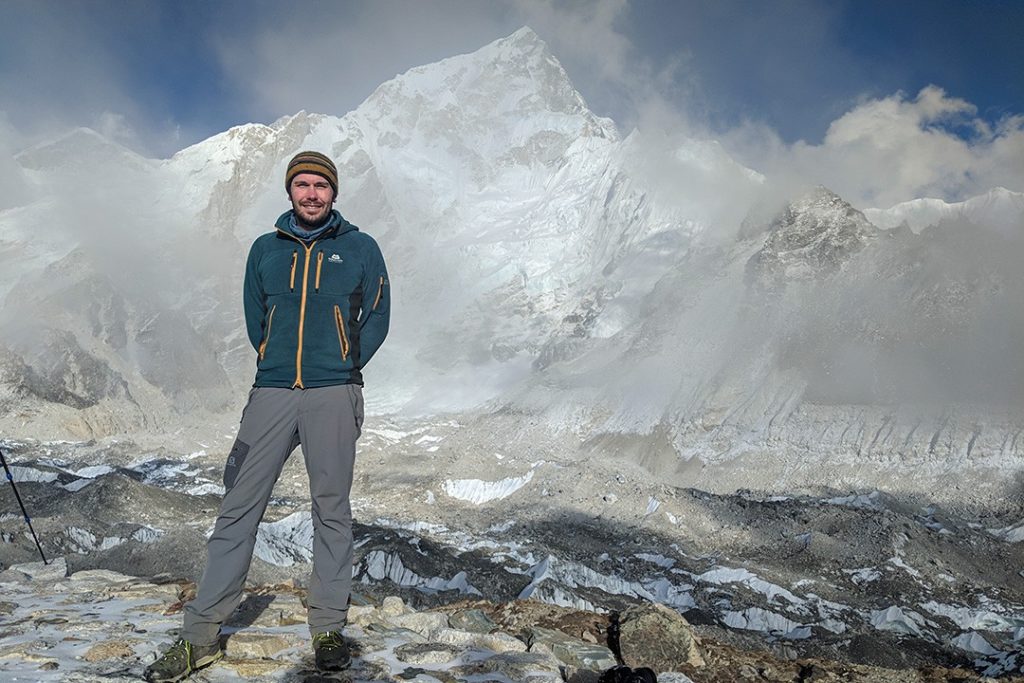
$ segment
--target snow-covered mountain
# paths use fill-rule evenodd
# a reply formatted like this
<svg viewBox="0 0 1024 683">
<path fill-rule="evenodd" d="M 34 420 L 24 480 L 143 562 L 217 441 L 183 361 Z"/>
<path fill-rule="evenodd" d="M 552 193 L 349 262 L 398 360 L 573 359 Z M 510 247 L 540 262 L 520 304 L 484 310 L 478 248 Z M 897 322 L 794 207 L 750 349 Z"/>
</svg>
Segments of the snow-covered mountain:
<svg viewBox="0 0 1024 683">
<path fill-rule="evenodd" d="M 734 161 L 715 140 L 674 142 L 640 130 L 621 138 L 612 121 L 594 116 L 539 36 L 525 28 L 476 52 L 411 70 L 380 86 L 360 107 L 340 118 L 303 112 L 274 122 L 235 127 L 161 161 L 142 158 L 90 131 L 79 130 L 17 156 L 30 201 L 0 212 L 0 297 L 4 298 L 0 356 L 1 428 L 18 436 L 50 437 L 176 430 L 193 424 L 234 423 L 254 362 L 241 322 L 240 277 L 248 245 L 287 207 L 282 181 L 286 162 L 299 149 L 322 149 L 337 160 L 341 181 L 337 208 L 379 241 L 388 260 L 394 295 L 392 335 L 366 373 L 370 408 L 379 412 L 517 414 L 541 432 L 574 432 L 588 447 L 633 453 L 657 470 L 771 454 L 784 470 L 817 448 L 849 464 L 864 455 L 907 463 L 994 456 L 1019 464 L 1018 418 L 1002 410 L 1018 401 L 1023 370 L 1011 339 L 1024 330 L 1019 255 L 1020 194 L 999 189 L 958 206 L 927 200 L 863 214 L 823 187 L 794 199 L 773 221 L 754 221 L 747 213 L 763 197 L 764 177 Z"/>
<path fill-rule="evenodd" d="M 894 228 L 904 223 L 913 231 L 917 233 L 928 227 L 951 221 L 969 221 L 975 225 L 998 229 L 1007 234 L 1019 233 L 1024 227 L 1024 193 L 1014 192 L 1001 187 L 997 187 L 982 195 L 958 203 L 949 203 L 933 198 L 917 199 L 901 203 L 887 209 L 867 209 L 864 214 L 877 226 L 887 229 Z"/>
</svg>

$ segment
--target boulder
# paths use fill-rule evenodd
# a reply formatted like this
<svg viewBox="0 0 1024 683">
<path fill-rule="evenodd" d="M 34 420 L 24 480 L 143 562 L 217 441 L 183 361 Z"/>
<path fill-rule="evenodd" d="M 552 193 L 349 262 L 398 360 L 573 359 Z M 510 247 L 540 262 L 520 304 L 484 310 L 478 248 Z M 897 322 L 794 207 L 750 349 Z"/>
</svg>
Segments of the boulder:
<svg viewBox="0 0 1024 683">
<path fill-rule="evenodd" d="M 673 610 L 658 604 L 645 604 L 627 609 L 621 616 L 620 637 L 621 654 L 625 664 L 633 668 L 648 667 L 657 672 L 677 670 L 684 664 L 696 667 L 704 666 L 705 662 L 699 648 L 699 641 L 692 628 L 685 618 Z"/>
</svg>

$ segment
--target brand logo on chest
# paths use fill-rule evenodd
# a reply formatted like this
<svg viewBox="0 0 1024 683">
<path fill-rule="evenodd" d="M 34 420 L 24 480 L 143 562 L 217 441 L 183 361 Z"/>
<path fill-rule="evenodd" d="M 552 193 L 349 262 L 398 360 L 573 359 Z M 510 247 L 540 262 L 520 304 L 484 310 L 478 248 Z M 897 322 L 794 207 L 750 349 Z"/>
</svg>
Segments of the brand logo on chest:
<svg viewBox="0 0 1024 683">
<path fill-rule="evenodd" d="M 343 259 L 337 253 L 333 253 L 327 260 L 332 263 L 342 263 Z"/>
</svg>

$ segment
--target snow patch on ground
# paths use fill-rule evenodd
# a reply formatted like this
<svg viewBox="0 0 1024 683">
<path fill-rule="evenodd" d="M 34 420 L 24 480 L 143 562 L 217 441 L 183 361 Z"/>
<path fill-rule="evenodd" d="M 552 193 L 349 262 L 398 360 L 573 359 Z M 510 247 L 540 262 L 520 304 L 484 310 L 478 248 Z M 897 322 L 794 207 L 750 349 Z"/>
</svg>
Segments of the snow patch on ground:
<svg viewBox="0 0 1024 683">
<path fill-rule="evenodd" d="M 196 496 L 211 494 L 222 496 L 225 492 L 225 488 L 222 484 L 209 483 L 205 483 L 186 489 L 186 493 Z"/>
<path fill-rule="evenodd" d="M 883 507 L 880 501 L 880 494 L 877 490 L 867 494 L 854 494 L 843 497 L 836 497 L 823 500 L 824 503 L 829 504 L 855 508 L 881 510 Z"/>
<path fill-rule="evenodd" d="M 14 483 L 29 482 L 47 483 L 54 481 L 58 478 L 58 474 L 54 472 L 40 470 L 32 467 L 16 466 L 11 465 L 9 468 Z"/>
<path fill-rule="evenodd" d="M 696 580 L 717 585 L 722 585 L 736 583 L 744 585 L 753 590 L 764 595 L 771 602 L 777 602 L 777 598 L 783 598 L 792 604 L 800 606 L 805 605 L 806 601 L 784 588 L 764 580 L 746 569 L 718 567 L 696 576 Z"/>
<path fill-rule="evenodd" d="M 999 654 L 999 650 L 991 646 L 987 640 L 980 634 L 972 631 L 973 632 L 963 633 L 950 641 L 956 647 L 963 650 L 984 655 L 994 655 Z"/>
<path fill-rule="evenodd" d="M 663 568 L 671 568 L 676 564 L 676 560 L 659 554 L 645 553 L 636 553 L 634 556 L 640 559 L 654 564 Z"/>
<path fill-rule="evenodd" d="M 94 466 L 88 466 L 72 472 L 75 476 L 83 478 L 91 479 L 114 472 L 114 468 L 107 465 L 96 465 Z"/>
<path fill-rule="evenodd" d="M 486 481 L 475 479 L 446 480 L 443 484 L 443 490 L 451 497 L 478 505 L 494 500 L 503 499 L 508 497 L 531 481 L 534 475 L 534 470 L 530 469 L 524 476 L 503 479 L 498 481 Z"/>
<path fill-rule="evenodd" d="M 881 578 L 881 572 L 875 568 L 868 567 L 849 570 L 842 570 L 844 574 L 849 575 L 854 584 L 858 585 L 875 581 Z"/>
<path fill-rule="evenodd" d="M 988 533 L 1001 540 L 1012 543 L 1016 543 L 1024 541 L 1024 521 L 1019 524 L 1014 526 L 1006 527 L 999 529 L 987 529 Z"/>
<path fill-rule="evenodd" d="M 992 610 L 980 609 L 944 604 L 934 601 L 930 601 L 919 605 L 922 609 L 934 615 L 946 617 L 956 623 L 958 627 L 965 631 L 981 630 L 1003 632 L 1013 632 L 1017 629 L 1024 628 L 1024 614 L 1014 614 L 1002 615 Z"/>
<path fill-rule="evenodd" d="M 455 590 L 462 594 L 478 595 L 482 597 L 482 593 L 468 582 L 467 574 L 463 571 L 458 573 L 450 579 L 438 577 L 425 578 L 406 568 L 398 554 L 375 550 L 367 554 L 359 566 L 354 567 L 353 573 L 358 574 L 361 568 L 365 567 L 366 575 L 362 579 L 364 583 L 369 583 L 370 578 L 378 581 L 387 579 L 398 585 L 413 587 L 423 592 L 432 593 Z"/>
<path fill-rule="evenodd" d="M 870 612 L 868 620 L 872 626 L 879 630 L 888 631 L 921 637 L 923 628 L 926 622 L 925 618 L 918 613 L 911 610 L 905 610 L 897 606 L 891 606 L 883 610 L 875 610 Z"/>
<path fill-rule="evenodd" d="M 584 598 L 572 593 L 570 589 L 589 588 L 598 589 L 606 593 L 636 597 L 661 603 L 679 609 L 688 609 L 696 605 L 690 593 L 691 585 L 678 586 L 661 577 L 644 583 L 628 580 L 619 576 L 603 574 L 579 563 L 563 560 L 552 555 L 546 557 L 523 573 L 533 578 L 531 582 L 519 595 L 518 599 L 534 599 L 562 606 L 592 610 L 596 607 Z"/>
<path fill-rule="evenodd" d="M 793 621 L 779 614 L 755 606 L 741 611 L 726 611 L 723 616 L 723 623 L 732 628 L 747 630 L 755 630 L 779 636 L 790 640 L 805 639 L 811 637 L 811 628 L 802 624 Z"/>
</svg>

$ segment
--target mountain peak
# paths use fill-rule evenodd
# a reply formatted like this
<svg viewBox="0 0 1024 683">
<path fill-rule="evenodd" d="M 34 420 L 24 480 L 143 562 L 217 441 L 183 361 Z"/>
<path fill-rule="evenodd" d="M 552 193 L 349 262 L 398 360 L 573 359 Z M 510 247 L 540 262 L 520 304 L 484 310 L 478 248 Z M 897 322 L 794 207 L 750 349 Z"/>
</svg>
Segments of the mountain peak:
<svg viewBox="0 0 1024 683">
<path fill-rule="evenodd" d="M 546 44 L 540 37 L 531 27 L 524 25 L 508 36 L 495 42 L 500 44 L 505 43 L 524 47 L 539 46 L 546 49 Z"/>
<path fill-rule="evenodd" d="M 534 30 L 527 26 L 524 26 L 506 37 L 495 41 L 481 50 L 482 51 L 491 48 L 498 50 L 506 50 L 518 53 L 522 55 L 528 55 L 536 53 L 543 53 L 550 56 L 550 51 L 547 45 Z"/>
<path fill-rule="evenodd" d="M 518 158 L 538 158 L 537 151 L 549 161 L 559 157 L 572 142 L 582 137 L 618 138 L 613 122 L 595 117 L 574 87 L 564 69 L 537 34 L 527 26 L 491 43 L 475 51 L 412 69 L 381 85 L 354 113 L 354 119 L 379 132 L 378 144 L 412 153 L 418 138 L 436 162 L 440 141 L 446 141 L 445 149 L 466 158 L 473 157 L 494 161 L 510 154 Z"/>
<path fill-rule="evenodd" d="M 151 162 L 128 148 L 87 127 L 77 127 L 53 139 L 38 144 L 16 155 L 15 159 L 23 168 L 33 170 L 72 170 L 86 168 L 94 169 L 101 165 L 129 165 L 137 170 L 150 166 Z"/>
<path fill-rule="evenodd" d="M 764 247 L 748 262 L 748 279 L 752 277 L 764 284 L 781 280 L 821 279 L 839 270 L 844 262 L 863 249 L 879 231 L 864 215 L 841 197 L 824 186 L 819 185 L 803 196 L 789 204 L 772 223 Z"/>
</svg>

